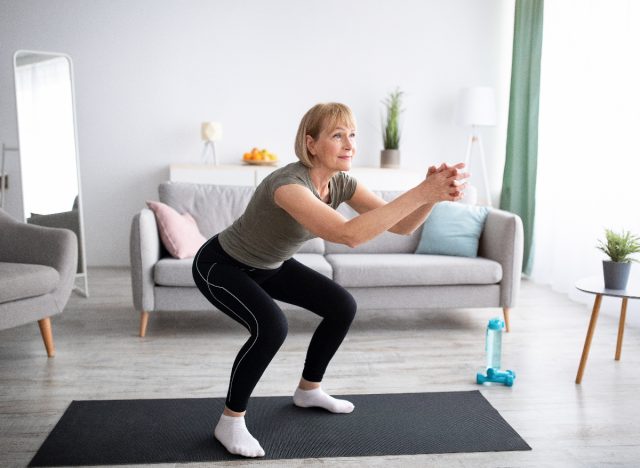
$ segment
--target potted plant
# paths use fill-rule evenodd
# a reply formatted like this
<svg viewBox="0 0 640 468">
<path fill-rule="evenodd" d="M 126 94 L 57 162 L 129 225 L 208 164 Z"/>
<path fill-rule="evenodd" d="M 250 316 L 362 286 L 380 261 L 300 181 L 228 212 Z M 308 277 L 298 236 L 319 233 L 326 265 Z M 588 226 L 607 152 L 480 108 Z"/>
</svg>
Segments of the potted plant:
<svg viewBox="0 0 640 468">
<path fill-rule="evenodd" d="M 630 255 L 640 252 L 640 238 L 631 234 L 630 232 L 622 230 L 619 234 L 608 229 L 605 229 L 606 242 L 599 240 L 596 247 L 605 253 L 611 260 L 603 260 L 604 284 L 606 289 L 613 289 L 622 290 L 626 288 L 629 276 L 631 264 L 635 259 L 630 258 Z"/>
<path fill-rule="evenodd" d="M 398 168 L 400 164 L 400 154 L 399 147 L 401 134 L 400 129 L 399 117 L 403 110 L 401 108 L 403 92 L 397 88 L 392 92 L 382 101 L 385 106 L 386 114 L 383 118 L 382 127 L 383 145 L 384 149 L 381 152 L 381 168 Z"/>
</svg>

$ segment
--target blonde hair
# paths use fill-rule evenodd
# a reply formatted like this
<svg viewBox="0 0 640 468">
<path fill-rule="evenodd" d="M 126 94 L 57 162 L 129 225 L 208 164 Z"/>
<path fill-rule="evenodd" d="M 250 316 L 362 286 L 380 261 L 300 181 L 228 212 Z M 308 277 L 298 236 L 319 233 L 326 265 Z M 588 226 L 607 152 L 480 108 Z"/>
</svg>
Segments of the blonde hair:
<svg viewBox="0 0 640 468">
<path fill-rule="evenodd" d="M 350 108 L 344 104 L 338 103 L 321 103 L 314 106 L 306 112 L 301 121 L 297 133 L 295 143 L 295 153 L 299 160 L 307 167 L 313 167 L 312 156 L 308 151 L 306 140 L 307 134 L 316 140 L 325 128 L 333 129 L 341 124 L 351 128 L 355 128 L 355 118 Z"/>
</svg>

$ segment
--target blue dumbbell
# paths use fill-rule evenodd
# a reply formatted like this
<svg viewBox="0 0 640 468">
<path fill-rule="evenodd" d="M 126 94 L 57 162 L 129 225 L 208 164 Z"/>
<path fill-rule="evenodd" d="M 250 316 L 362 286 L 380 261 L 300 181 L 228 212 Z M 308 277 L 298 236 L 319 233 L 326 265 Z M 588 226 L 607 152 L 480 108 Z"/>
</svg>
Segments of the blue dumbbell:
<svg viewBox="0 0 640 468">
<path fill-rule="evenodd" d="M 501 371 L 498 369 L 492 368 L 488 368 L 486 375 L 479 373 L 477 375 L 476 380 L 478 384 L 482 384 L 486 382 L 497 383 L 503 384 L 507 386 L 512 386 L 516 377 L 515 372 L 511 371 L 512 370 Z"/>
</svg>

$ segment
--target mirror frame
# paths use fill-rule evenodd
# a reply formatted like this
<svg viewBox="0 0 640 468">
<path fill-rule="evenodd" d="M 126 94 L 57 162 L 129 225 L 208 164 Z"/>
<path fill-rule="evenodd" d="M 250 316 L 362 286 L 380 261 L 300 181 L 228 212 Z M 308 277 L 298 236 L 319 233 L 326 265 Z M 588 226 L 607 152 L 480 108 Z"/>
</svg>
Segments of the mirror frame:
<svg viewBox="0 0 640 468">
<path fill-rule="evenodd" d="M 78 206 L 80 239 L 78 239 L 78 248 L 82 255 L 81 268 L 82 272 L 76 272 L 76 281 L 79 277 L 84 282 L 84 288 L 81 288 L 74 284 L 74 290 L 80 292 L 83 296 L 88 298 L 89 294 L 86 261 L 86 257 L 83 200 L 81 181 L 77 121 L 77 116 L 73 61 L 68 54 L 48 51 L 43 51 L 23 49 L 18 49 L 13 55 L 13 68 L 14 90 L 16 98 L 16 128 L 17 128 L 19 148 L 22 147 L 18 116 L 20 111 L 17 99 L 18 87 L 16 78 L 17 66 L 17 59 L 20 54 L 33 54 L 46 55 L 54 57 L 64 57 L 67 61 L 69 66 L 71 93 L 71 107 L 73 118 L 74 141 L 78 191 Z M 22 183 L 22 204 L 24 205 L 25 195 L 24 190 L 24 183 Z M 22 170 L 22 154 L 20 154 L 20 176 L 23 177 Z M 24 217 L 24 206 L 23 207 L 23 219 Z"/>
</svg>

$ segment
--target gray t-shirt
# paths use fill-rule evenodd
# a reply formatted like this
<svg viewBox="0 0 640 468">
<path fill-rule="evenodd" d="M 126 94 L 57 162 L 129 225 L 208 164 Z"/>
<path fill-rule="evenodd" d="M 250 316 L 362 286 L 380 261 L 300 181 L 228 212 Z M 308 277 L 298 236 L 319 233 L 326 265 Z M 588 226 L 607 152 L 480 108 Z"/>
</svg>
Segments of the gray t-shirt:
<svg viewBox="0 0 640 468">
<path fill-rule="evenodd" d="M 275 269 L 282 265 L 283 261 L 292 257 L 307 240 L 317 237 L 309 231 L 274 202 L 274 191 L 282 185 L 298 184 L 310 189 L 315 196 L 321 199 L 310 178 L 309 169 L 300 162 L 294 162 L 274 171 L 259 184 L 244 213 L 231 226 L 219 233 L 219 242 L 226 253 L 244 264 L 261 269 Z M 352 198 L 356 188 L 357 180 L 340 171 L 329 181 L 330 202 L 326 204 L 335 209 L 343 202 Z"/>
</svg>

